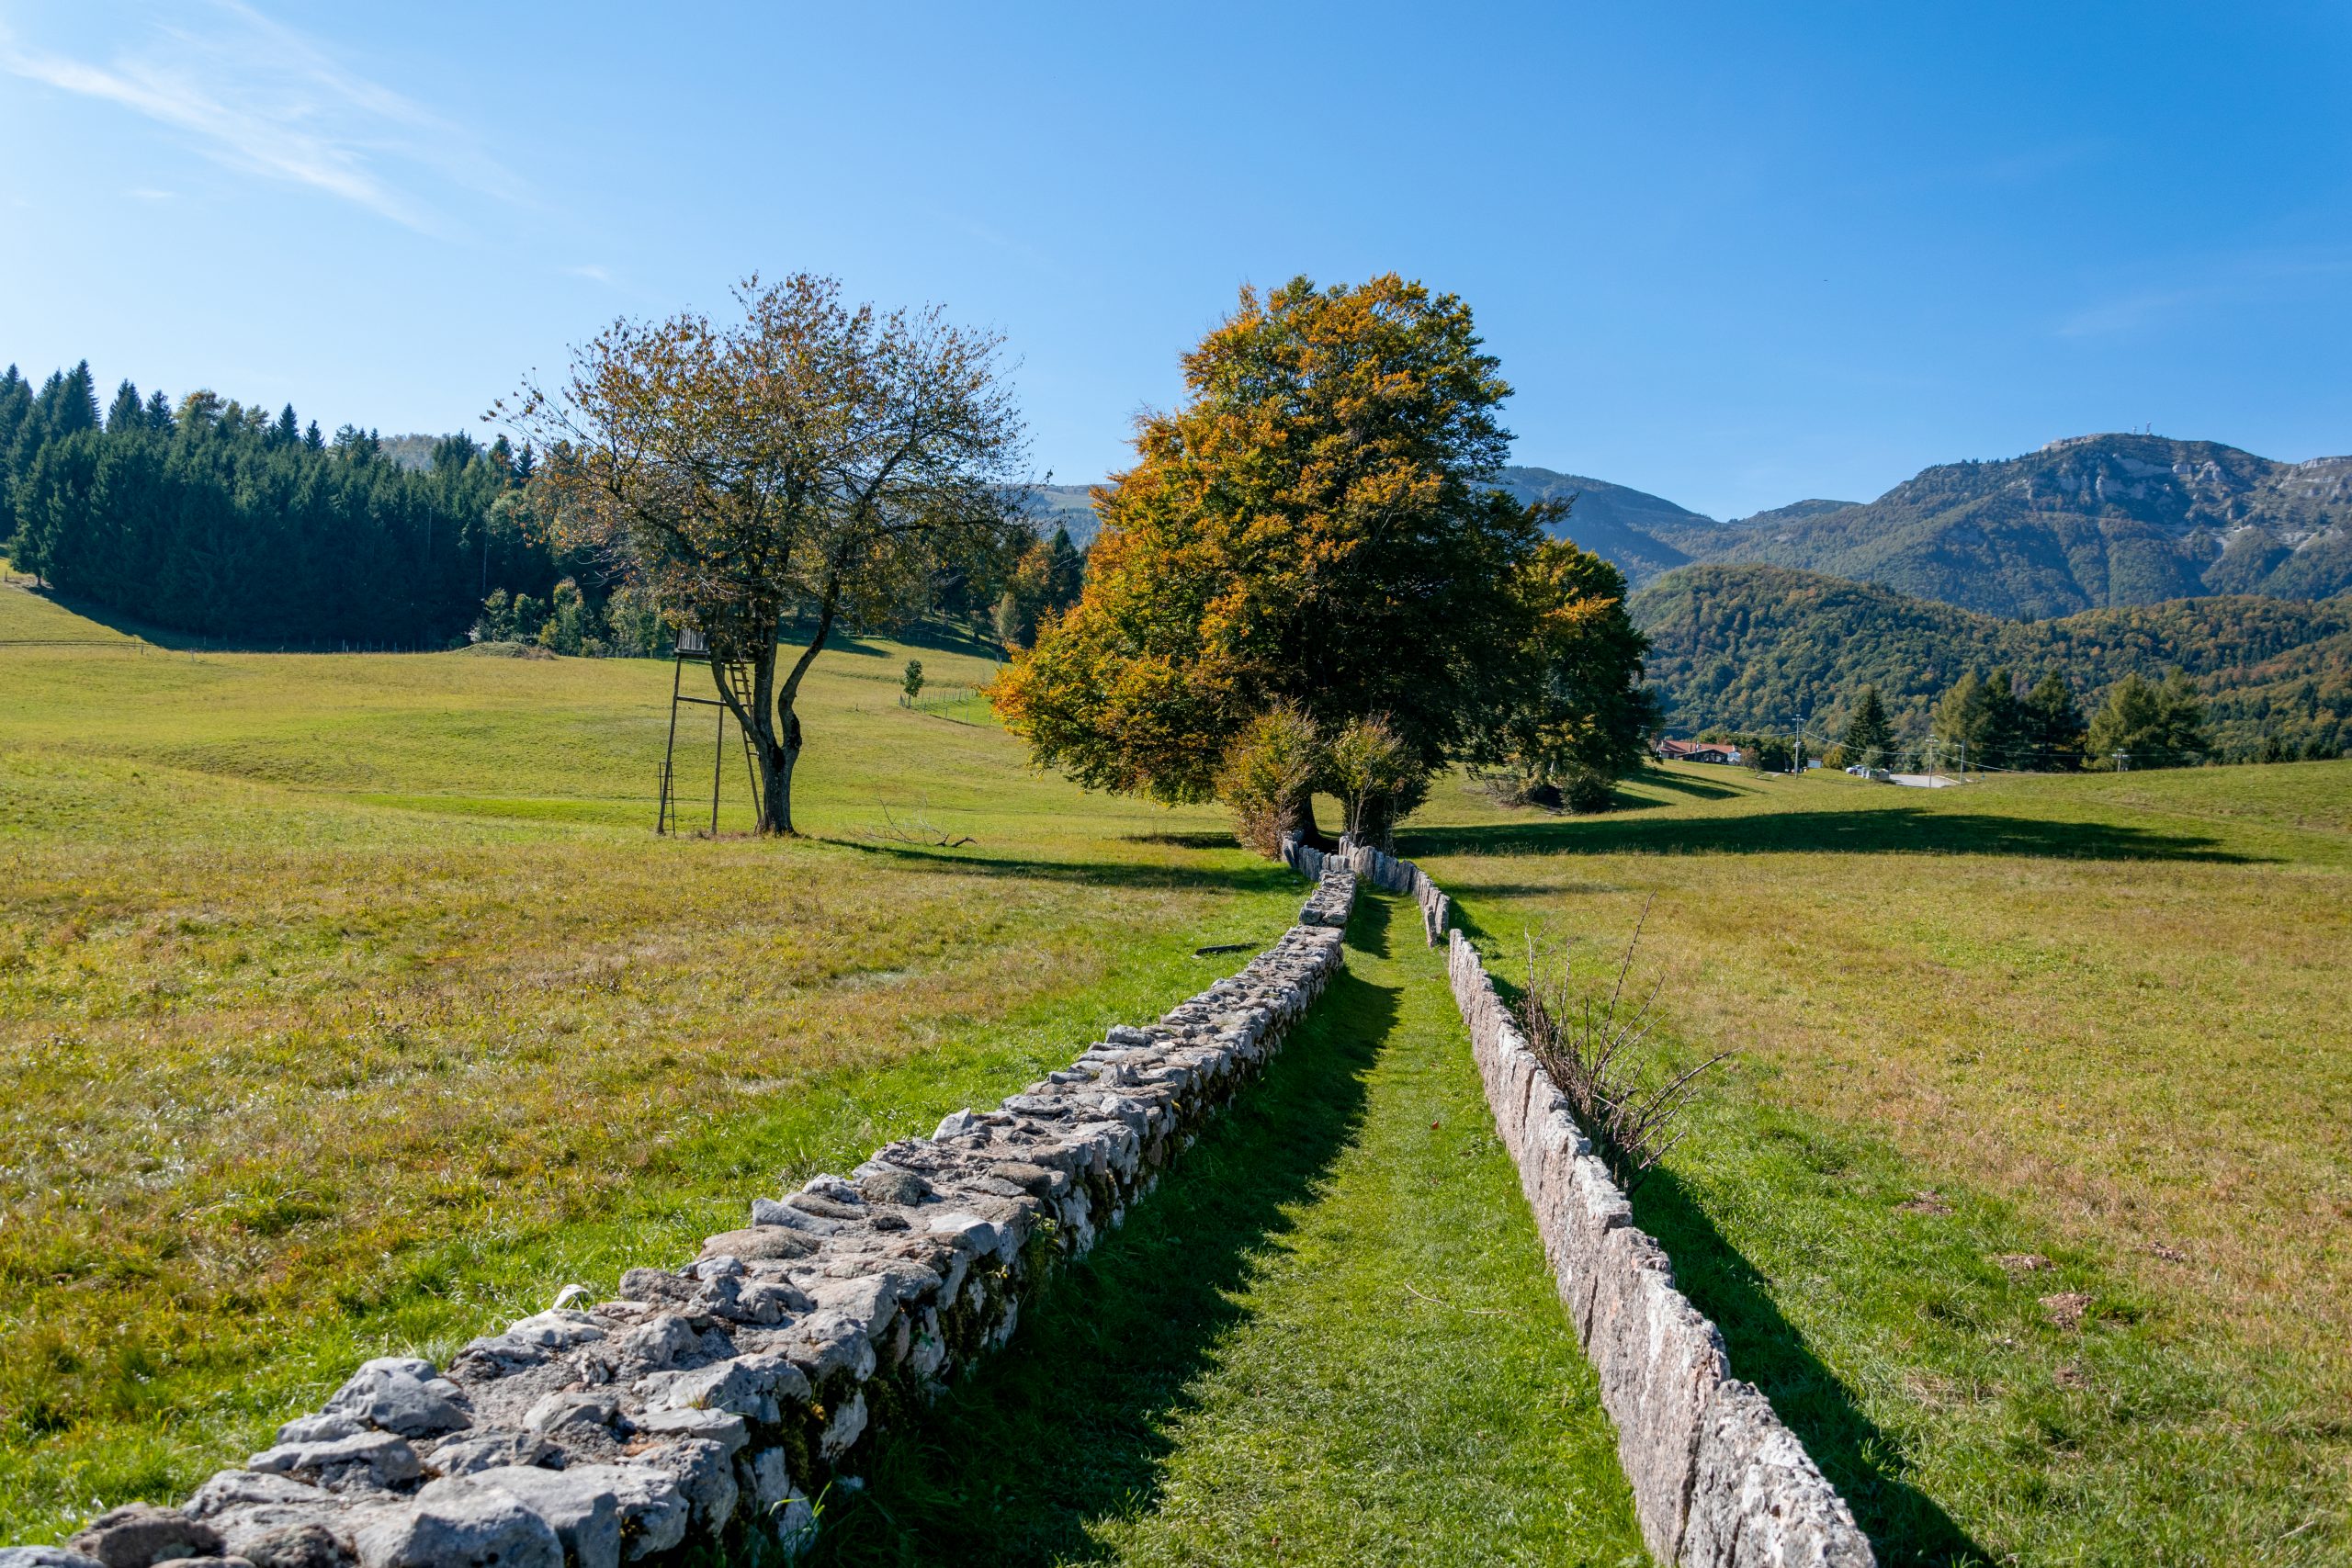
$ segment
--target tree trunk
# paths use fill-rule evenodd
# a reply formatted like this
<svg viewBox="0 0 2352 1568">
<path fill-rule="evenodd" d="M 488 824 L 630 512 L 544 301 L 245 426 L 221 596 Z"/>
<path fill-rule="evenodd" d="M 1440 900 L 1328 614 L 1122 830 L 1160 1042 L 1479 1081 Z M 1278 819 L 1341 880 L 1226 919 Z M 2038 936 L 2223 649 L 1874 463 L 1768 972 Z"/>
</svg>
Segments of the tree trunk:
<svg viewBox="0 0 2352 1568">
<path fill-rule="evenodd" d="M 1325 833 L 1318 826 L 1315 813 L 1314 792 L 1310 790 L 1299 801 L 1295 814 L 1296 832 L 1301 843 L 1327 852 L 1337 851 L 1337 840 Z"/>
<path fill-rule="evenodd" d="M 838 581 L 829 585 L 811 639 L 779 683 L 776 676 L 778 627 L 772 623 L 755 641 L 752 665 L 752 690 L 748 705 L 729 686 L 723 668 L 714 657 L 714 675 L 723 702 L 752 739 L 760 776 L 759 819 L 755 829 L 760 835 L 797 836 L 791 814 L 791 779 L 805 743 L 796 706 L 799 685 L 825 644 L 837 615 Z"/>
<path fill-rule="evenodd" d="M 783 740 L 771 749 L 769 764 L 763 769 L 765 787 L 760 831 L 783 836 L 797 836 L 792 819 L 791 796 L 793 775 L 801 749 L 801 731 L 797 714 L 787 709 L 783 713 L 784 731 Z"/>
<path fill-rule="evenodd" d="M 713 649 L 711 667 L 718 697 L 746 734 L 758 775 L 755 833 L 763 836 L 790 832 L 790 770 L 797 750 L 788 756 L 778 734 L 775 707 L 768 699 L 775 687 L 775 643 L 773 633 L 755 642 L 750 663 L 750 694 L 740 693 L 729 679 L 729 667 L 717 649 Z"/>
</svg>

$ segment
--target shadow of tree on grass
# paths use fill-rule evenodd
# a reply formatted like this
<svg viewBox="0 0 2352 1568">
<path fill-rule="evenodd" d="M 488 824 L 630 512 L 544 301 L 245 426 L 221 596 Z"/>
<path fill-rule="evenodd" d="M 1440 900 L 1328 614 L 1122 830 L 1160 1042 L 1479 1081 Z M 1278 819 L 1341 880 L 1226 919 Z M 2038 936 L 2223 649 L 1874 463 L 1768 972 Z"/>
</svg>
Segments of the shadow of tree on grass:
<svg viewBox="0 0 2352 1568">
<path fill-rule="evenodd" d="M 2099 822 L 2049 820 L 1905 806 L 1835 811 L 1763 811 L 1734 817 L 1617 819 L 1603 818 L 1546 823 L 1406 829 L 1398 852 L 1408 856 L 1630 852 L 1720 854 L 1816 852 L 1986 854 L 2050 859 L 2166 860 L 2242 864 L 2257 858 L 2222 849 L 2217 839 Z"/>
<path fill-rule="evenodd" d="M 958 848 L 828 835 L 817 840 L 870 855 L 922 865 L 932 870 L 978 876 L 1010 876 L 1098 886 L 1219 889 L 1249 894 L 1299 885 L 1296 875 L 1279 863 L 1261 862 L 1213 866 L 1049 860 L 989 854 Z"/>
</svg>

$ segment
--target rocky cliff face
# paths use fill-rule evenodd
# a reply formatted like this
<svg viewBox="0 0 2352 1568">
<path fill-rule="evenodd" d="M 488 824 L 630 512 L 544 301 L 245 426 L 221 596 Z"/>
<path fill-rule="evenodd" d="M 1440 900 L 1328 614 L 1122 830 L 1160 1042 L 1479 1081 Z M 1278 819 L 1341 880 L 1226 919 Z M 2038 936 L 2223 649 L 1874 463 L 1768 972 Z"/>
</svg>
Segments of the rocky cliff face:
<svg viewBox="0 0 2352 1568">
<path fill-rule="evenodd" d="M 2031 618 L 2222 592 L 2320 599 L 2352 588 L 2352 457 L 2283 464 L 2223 445 L 2132 434 L 2069 437 L 2017 458 L 1931 467 L 1871 502 L 1758 526 L 1677 535 L 1676 542 L 1695 559 L 1765 562 L 1869 581 L 1995 615 Z"/>
</svg>

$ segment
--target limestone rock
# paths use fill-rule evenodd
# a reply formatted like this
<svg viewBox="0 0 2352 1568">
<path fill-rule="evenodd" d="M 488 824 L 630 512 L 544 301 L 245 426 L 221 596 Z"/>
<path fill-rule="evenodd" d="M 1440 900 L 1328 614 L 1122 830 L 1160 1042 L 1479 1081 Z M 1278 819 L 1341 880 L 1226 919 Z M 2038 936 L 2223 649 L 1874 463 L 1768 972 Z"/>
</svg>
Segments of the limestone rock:
<svg viewBox="0 0 2352 1568">
<path fill-rule="evenodd" d="M 647 1395 L 648 1410 L 698 1409 L 727 1412 L 764 1426 L 779 1422 L 778 1400 L 806 1402 L 812 1394 L 808 1375 L 784 1355 L 757 1354 L 737 1358 L 682 1374 L 656 1374 L 661 1381 Z"/>
<path fill-rule="evenodd" d="M 456 1384 L 441 1377 L 430 1362 L 416 1358 L 379 1358 L 366 1362 L 326 1404 L 324 1415 L 340 1415 L 404 1437 L 422 1437 L 468 1427 L 471 1419 L 460 1403 L 464 1396 Z"/>
<path fill-rule="evenodd" d="M 327 1442 L 356 1435 L 368 1429 L 368 1424 L 354 1416 L 331 1413 L 296 1418 L 281 1425 L 277 1433 L 277 1443 Z"/>
<path fill-rule="evenodd" d="M 538 1433 L 498 1428 L 483 1430 L 444 1441 L 423 1459 L 425 1471 L 439 1476 L 463 1476 L 503 1466 L 560 1466 L 563 1457 L 561 1449 Z"/>
<path fill-rule="evenodd" d="M 154 1564 L 177 1558 L 219 1556 L 224 1544 L 217 1529 L 178 1509 L 135 1503 L 107 1511 L 69 1540 L 67 1548 L 108 1568 L 151 1568 Z"/>
<path fill-rule="evenodd" d="M 729 1255 L 747 1261 L 775 1258 L 787 1259 L 808 1257 L 817 1249 L 814 1239 L 786 1225 L 756 1224 L 752 1226 L 714 1235 L 706 1241 L 699 1256 L 706 1259 Z"/>
<path fill-rule="evenodd" d="M 575 1473 L 611 1489 L 619 1511 L 624 1560 L 633 1561 L 671 1550 L 683 1540 L 691 1520 L 691 1506 L 675 1478 L 657 1468 L 633 1463 L 582 1467 Z"/>
<path fill-rule="evenodd" d="M 510 1324 L 504 1337 L 522 1341 L 550 1351 L 560 1351 L 605 1338 L 606 1329 L 589 1313 L 569 1309 L 551 1309 Z"/>
<path fill-rule="evenodd" d="M 620 1546 L 619 1507 L 614 1492 L 592 1466 L 562 1472 L 528 1467 L 508 1467 L 485 1471 L 466 1479 L 464 1484 L 492 1487 L 514 1496 L 553 1529 L 564 1551 L 568 1568 L 618 1568 Z M 435 1488 L 454 1483 L 438 1481 L 420 1495 L 420 1501 L 429 1501 Z"/>
<path fill-rule="evenodd" d="M 367 1431 L 326 1442 L 281 1444 L 249 1459 L 247 1469 L 266 1474 L 287 1476 L 312 1482 L 335 1492 L 356 1487 L 382 1489 L 418 1478 L 422 1468 L 413 1449 L 403 1439 L 389 1432 Z"/>
<path fill-rule="evenodd" d="M 344 1568 L 349 1560 L 333 1532 L 322 1524 L 295 1524 L 271 1529 L 243 1544 L 243 1555 L 257 1568 Z"/>
<path fill-rule="evenodd" d="M 435 1482 L 416 1498 L 371 1520 L 355 1532 L 353 1544 L 361 1568 L 564 1568 L 563 1549 L 553 1527 L 509 1493 L 465 1479 Z"/>
<path fill-rule="evenodd" d="M 716 1443 L 729 1459 L 748 1443 L 748 1427 L 741 1416 L 720 1410 L 695 1408 L 650 1410 L 635 1419 L 639 1433 L 657 1438 L 692 1438 Z"/>
<path fill-rule="evenodd" d="M 690 1506 L 694 1522 L 714 1532 L 720 1529 L 735 1516 L 741 1492 L 732 1471 L 731 1455 L 741 1443 L 740 1436 L 735 1445 L 693 1438 L 667 1444 L 637 1456 L 635 1462 L 670 1476 Z"/>
<path fill-rule="evenodd" d="M 857 1190 L 869 1202 L 910 1207 L 922 1203 L 932 1194 L 929 1183 L 913 1172 L 876 1162 L 870 1162 L 857 1181 Z"/>
<path fill-rule="evenodd" d="M 611 1394 L 574 1392 L 549 1393 L 536 1403 L 525 1416 L 524 1425 L 531 1432 L 552 1435 L 568 1427 L 582 1426 L 610 1427 L 619 1414 L 618 1403 Z"/>
</svg>

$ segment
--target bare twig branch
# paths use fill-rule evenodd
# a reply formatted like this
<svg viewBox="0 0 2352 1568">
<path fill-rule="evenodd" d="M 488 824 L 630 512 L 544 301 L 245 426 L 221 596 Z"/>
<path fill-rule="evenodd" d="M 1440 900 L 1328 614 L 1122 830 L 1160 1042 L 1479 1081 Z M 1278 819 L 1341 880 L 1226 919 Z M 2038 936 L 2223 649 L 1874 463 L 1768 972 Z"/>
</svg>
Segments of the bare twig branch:
<svg viewBox="0 0 2352 1568">
<path fill-rule="evenodd" d="M 1662 976 L 1630 1012 L 1623 1011 L 1626 984 L 1650 910 L 1646 904 L 1618 964 L 1605 1000 L 1577 991 L 1568 945 L 1541 946 L 1532 930 L 1526 933 L 1528 980 L 1515 1011 L 1529 1046 L 1567 1100 L 1573 1114 L 1624 1190 L 1631 1193 L 1685 1134 L 1679 1119 L 1693 1099 L 1702 1076 L 1736 1054 L 1723 1051 L 1655 1089 L 1645 1089 L 1638 1048 L 1650 1033 Z"/>
</svg>

